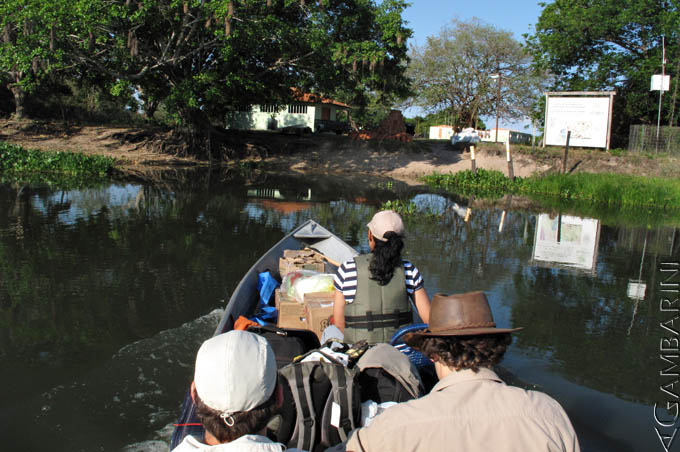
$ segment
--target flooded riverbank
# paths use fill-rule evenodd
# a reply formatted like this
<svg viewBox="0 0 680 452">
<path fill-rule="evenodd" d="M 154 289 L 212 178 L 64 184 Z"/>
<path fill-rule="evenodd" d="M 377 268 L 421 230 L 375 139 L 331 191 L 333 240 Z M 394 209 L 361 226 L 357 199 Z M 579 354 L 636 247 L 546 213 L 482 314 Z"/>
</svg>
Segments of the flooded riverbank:
<svg viewBox="0 0 680 452">
<path fill-rule="evenodd" d="M 654 430 L 654 402 L 665 400 L 658 375 L 664 363 L 659 360 L 660 323 L 668 319 L 659 309 L 661 281 L 668 281 L 667 265 L 680 257 L 680 236 L 673 224 L 649 228 L 625 226 L 598 218 L 514 208 L 469 207 L 465 198 L 446 197 L 426 189 L 368 177 L 350 179 L 321 176 L 303 178 L 257 173 L 247 176 L 219 173 L 210 175 L 164 175 L 154 186 L 129 180 L 94 189 L 63 191 L 32 187 L 0 186 L 0 356 L 5 364 L 0 371 L 0 382 L 13 389 L 2 396 L 0 439 L 12 449 L 39 450 L 48 442 L 57 450 L 116 450 L 128 446 L 149 450 L 162 445 L 190 380 L 195 351 L 204 337 L 211 334 L 224 302 L 251 264 L 290 229 L 312 217 L 362 252 L 367 250 L 365 224 L 383 201 L 400 198 L 442 214 L 407 220 L 406 254 L 422 271 L 429 294 L 482 290 L 487 292 L 499 326 L 522 326 L 503 364 L 513 375 L 560 400 L 570 416 L 586 451 L 649 450 L 661 446 Z"/>
</svg>

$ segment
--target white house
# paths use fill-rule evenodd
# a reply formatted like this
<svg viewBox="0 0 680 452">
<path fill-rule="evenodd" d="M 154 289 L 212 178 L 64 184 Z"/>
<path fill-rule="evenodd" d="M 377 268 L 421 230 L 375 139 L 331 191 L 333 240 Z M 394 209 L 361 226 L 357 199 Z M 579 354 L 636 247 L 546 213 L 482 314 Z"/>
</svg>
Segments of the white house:
<svg viewBox="0 0 680 452">
<path fill-rule="evenodd" d="M 439 125 L 437 126 L 431 126 L 429 129 L 429 139 L 444 139 L 449 140 L 454 133 L 453 127 L 449 125 Z"/>
<path fill-rule="evenodd" d="M 349 111 L 351 107 L 347 104 L 310 93 L 301 93 L 294 91 L 295 102 L 287 105 L 261 104 L 244 106 L 235 111 L 229 111 L 226 115 L 226 127 L 230 129 L 251 130 L 275 130 L 283 127 L 296 126 L 309 127 L 313 133 L 323 126 L 323 122 L 346 120 L 347 116 L 340 113 Z"/>
<path fill-rule="evenodd" d="M 500 143 L 506 143 L 509 139 L 510 144 L 531 144 L 532 136 L 531 134 L 515 131 L 505 128 L 498 128 L 498 135 L 496 141 L 496 129 L 494 128 L 489 130 L 478 130 L 477 132 L 482 142 L 493 142 L 497 141 Z"/>
</svg>

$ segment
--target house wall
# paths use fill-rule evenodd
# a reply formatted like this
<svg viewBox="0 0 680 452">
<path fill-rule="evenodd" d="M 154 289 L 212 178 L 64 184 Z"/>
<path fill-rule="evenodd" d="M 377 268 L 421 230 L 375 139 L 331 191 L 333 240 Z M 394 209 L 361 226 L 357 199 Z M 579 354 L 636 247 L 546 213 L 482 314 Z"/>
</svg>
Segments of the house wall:
<svg viewBox="0 0 680 452">
<path fill-rule="evenodd" d="M 453 127 L 445 127 L 431 126 L 429 129 L 429 139 L 450 139 L 453 134 Z"/>
<path fill-rule="evenodd" d="M 307 105 L 307 113 L 288 113 L 287 106 L 283 106 L 278 112 L 264 112 L 260 111 L 260 105 L 253 105 L 250 112 L 236 111 L 231 111 L 226 113 L 226 127 L 229 129 L 254 130 L 267 130 L 272 120 L 275 120 L 276 128 L 297 125 L 301 125 L 309 127 L 314 131 L 314 120 L 316 116 L 316 106 L 312 105 Z M 318 112 L 319 118 L 322 113 Z"/>
<path fill-rule="evenodd" d="M 330 121 L 338 121 L 338 112 L 342 110 L 335 105 L 329 104 L 317 104 L 315 109 L 316 111 L 315 116 L 315 120 L 322 120 L 322 109 L 327 107 L 330 108 Z"/>
</svg>

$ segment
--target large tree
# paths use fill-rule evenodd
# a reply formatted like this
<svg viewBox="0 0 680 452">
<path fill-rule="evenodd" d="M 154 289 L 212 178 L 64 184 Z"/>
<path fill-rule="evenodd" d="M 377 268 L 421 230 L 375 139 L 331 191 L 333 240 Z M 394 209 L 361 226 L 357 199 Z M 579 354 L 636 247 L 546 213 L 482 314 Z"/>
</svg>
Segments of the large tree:
<svg viewBox="0 0 680 452">
<path fill-rule="evenodd" d="M 260 102 L 274 103 L 291 99 L 291 86 L 328 95 L 341 91 L 346 99 L 362 104 L 367 93 L 406 93 L 407 84 L 405 76 L 406 41 L 411 32 L 403 23 L 401 13 L 406 5 L 405 0 L 385 0 L 378 4 L 373 0 L 105 0 L 72 0 L 68 11 L 60 10 L 62 16 L 37 30 L 40 42 L 49 43 L 48 34 L 63 30 L 57 37 L 65 59 L 82 73 L 96 73 L 113 82 L 112 91 L 116 93 L 136 89 L 148 111 L 153 111 L 160 101 L 176 116 L 177 121 L 194 131 L 205 132 L 212 119 L 223 117 L 226 108 Z M 24 0 L 6 0 L 10 23 L 17 24 L 22 21 L 11 12 Z M 22 54 L 30 54 L 30 44 L 15 50 Z M 4 62 L 0 70 L 7 73 L 13 66 Z M 50 0 L 50 4 L 58 4 L 64 0 Z"/>
<path fill-rule="evenodd" d="M 75 17 L 72 13 L 71 5 L 63 0 L 44 1 L 40 0 L 3 0 L 0 5 L 0 80 L 4 79 L 5 87 L 13 93 L 15 107 L 15 117 L 23 118 L 26 94 L 31 92 L 47 74 L 53 71 L 64 67 L 64 49 L 59 45 L 63 41 L 68 30 L 59 24 L 72 22 Z"/>
<path fill-rule="evenodd" d="M 479 116 L 498 113 L 500 117 L 508 119 L 522 118 L 528 114 L 529 107 L 535 102 L 539 80 L 533 73 L 530 66 L 530 57 L 511 33 L 486 24 L 477 19 L 465 22 L 454 19 L 451 25 L 443 28 L 438 35 L 429 37 L 423 47 L 413 46 L 410 53 L 411 61 L 407 74 L 413 79 L 414 103 L 429 112 L 450 109 L 458 113 L 456 124 L 474 126 Z"/>
<path fill-rule="evenodd" d="M 544 8 L 539 18 L 534 35 L 528 38 L 529 46 L 535 58 L 537 66 L 550 71 L 555 76 L 553 89 L 579 91 L 617 89 L 617 94 L 614 101 L 613 141 L 619 144 L 627 140 L 629 125 L 642 123 L 656 124 L 658 108 L 659 92 L 650 92 L 650 75 L 661 73 L 662 51 L 662 36 L 665 36 L 667 65 L 666 74 L 671 73 L 675 80 L 670 95 L 664 96 L 665 101 L 662 110 L 662 123 L 677 124 L 677 92 L 680 58 L 680 14 L 678 1 L 646 0 L 555 0 L 550 3 L 541 4 Z"/>
</svg>

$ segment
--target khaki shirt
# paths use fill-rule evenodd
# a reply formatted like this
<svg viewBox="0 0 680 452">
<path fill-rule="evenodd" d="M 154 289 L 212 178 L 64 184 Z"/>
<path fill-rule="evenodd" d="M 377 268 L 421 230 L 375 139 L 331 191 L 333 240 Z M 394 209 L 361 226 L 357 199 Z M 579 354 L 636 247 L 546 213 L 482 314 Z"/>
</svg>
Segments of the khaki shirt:
<svg viewBox="0 0 680 452">
<path fill-rule="evenodd" d="M 468 370 L 454 372 L 438 382 L 429 394 L 421 398 L 393 406 L 375 418 L 369 426 L 353 431 L 346 445 L 346 451 L 380 452 L 385 451 L 481 451 L 488 452 L 511 451 L 525 452 L 538 451 L 580 451 L 578 440 L 568 417 L 558 402 L 543 393 L 506 385 L 492 370 L 482 368 L 478 373 Z"/>
</svg>

